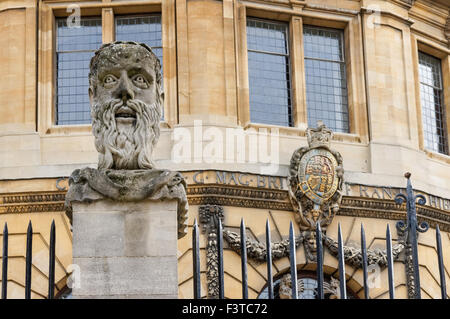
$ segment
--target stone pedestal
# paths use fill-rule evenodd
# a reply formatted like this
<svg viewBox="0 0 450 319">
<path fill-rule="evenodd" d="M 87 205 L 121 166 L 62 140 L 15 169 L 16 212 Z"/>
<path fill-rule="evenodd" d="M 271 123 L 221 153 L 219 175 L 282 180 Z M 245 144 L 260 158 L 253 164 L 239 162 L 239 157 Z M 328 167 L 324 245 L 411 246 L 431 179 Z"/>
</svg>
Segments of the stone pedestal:
<svg viewBox="0 0 450 319">
<path fill-rule="evenodd" d="M 103 199 L 89 203 L 73 202 L 73 263 L 79 266 L 79 284 L 73 288 L 73 298 L 177 298 L 178 289 L 177 258 L 177 200 L 156 201 L 146 200 L 135 202 L 120 202 L 107 199 Z"/>
</svg>

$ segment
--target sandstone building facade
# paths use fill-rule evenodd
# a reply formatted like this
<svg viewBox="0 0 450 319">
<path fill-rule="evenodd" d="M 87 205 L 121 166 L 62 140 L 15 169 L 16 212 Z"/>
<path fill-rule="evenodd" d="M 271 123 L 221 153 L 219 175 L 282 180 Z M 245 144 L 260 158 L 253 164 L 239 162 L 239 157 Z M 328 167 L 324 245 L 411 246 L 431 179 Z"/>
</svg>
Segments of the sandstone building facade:
<svg viewBox="0 0 450 319">
<path fill-rule="evenodd" d="M 287 239 L 289 222 L 295 220 L 287 182 L 291 157 L 296 149 L 307 146 L 306 130 L 321 121 L 334 132 L 331 147 L 343 156 L 344 182 L 340 210 L 326 230 L 327 235 L 336 239 L 337 223 L 341 225 L 346 246 L 358 247 L 360 224 L 364 224 L 369 249 L 385 249 L 385 231 L 387 222 L 394 230 L 397 221 L 405 219 L 405 207 L 395 204 L 394 197 L 406 187 L 405 172 L 410 172 L 415 191 L 427 199 L 426 205 L 418 206 L 418 219 L 429 223 L 431 229 L 419 235 L 419 250 L 422 298 L 439 298 L 440 294 L 434 227 L 438 224 L 442 232 L 447 283 L 450 284 L 450 5 L 448 0 L 174 0 L 96 0 L 76 1 L 54 0 L 0 0 L 0 68 L 5 76 L 0 83 L 0 225 L 8 223 L 10 239 L 8 295 L 12 298 L 22 298 L 24 289 L 25 231 L 30 219 L 34 228 L 32 298 L 45 298 L 47 289 L 49 224 L 55 219 L 57 234 L 56 290 L 62 295 L 67 292 L 67 279 L 72 269 L 72 239 L 70 223 L 64 212 L 64 199 L 68 186 L 68 177 L 74 169 L 98 164 L 91 130 L 88 89 L 89 60 L 101 44 L 117 40 L 143 42 L 151 46 L 162 62 L 164 102 L 160 141 L 155 151 L 157 166 L 182 172 L 187 181 L 189 206 L 188 235 L 178 241 L 178 268 L 179 298 L 192 298 L 192 255 L 190 230 L 196 218 L 201 226 L 202 295 L 206 298 L 216 297 L 214 268 L 210 261 L 211 244 L 208 239 L 215 226 L 211 219 L 222 218 L 225 230 L 236 231 L 243 217 L 252 240 L 264 242 L 266 219 L 270 220 L 273 241 Z M 225 297 L 241 297 L 239 254 L 225 246 Z M 249 260 L 249 298 L 265 298 L 265 262 Z M 314 266 L 302 247 L 297 248 L 298 277 L 304 280 L 304 297 L 310 296 Z M 396 297 L 408 298 L 408 277 L 403 257 L 394 262 Z M 363 298 L 361 269 L 347 265 L 347 286 L 353 298 Z M 376 271 L 370 298 L 388 298 L 387 271 L 383 268 Z M 288 257 L 274 260 L 274 279 L 280 287 L 289 267 Z M 336 275 L 337 259 L 327 251 L 323 258 L 329 284 Z"/>
</svg>

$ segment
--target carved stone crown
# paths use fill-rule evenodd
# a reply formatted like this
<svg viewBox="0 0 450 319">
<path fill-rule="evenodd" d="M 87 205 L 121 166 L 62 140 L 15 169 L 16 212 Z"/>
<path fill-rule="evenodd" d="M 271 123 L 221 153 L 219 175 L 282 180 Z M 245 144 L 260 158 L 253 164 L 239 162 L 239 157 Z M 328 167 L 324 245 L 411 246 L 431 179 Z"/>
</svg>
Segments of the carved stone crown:
<svg viewBox="0 0 450 319">
<path fill-rule="evenodd" d="M 333 134 L 332 130 L 328 129 L 325 124 L 321 121 L 317 121 L 317 128 L 309 128 L 306 130 L 306 134 L 308 142 L 310 148 L 314 148 L 323 147 L 329 148 L 331 140 L 332 140 Z"/>
</svg>

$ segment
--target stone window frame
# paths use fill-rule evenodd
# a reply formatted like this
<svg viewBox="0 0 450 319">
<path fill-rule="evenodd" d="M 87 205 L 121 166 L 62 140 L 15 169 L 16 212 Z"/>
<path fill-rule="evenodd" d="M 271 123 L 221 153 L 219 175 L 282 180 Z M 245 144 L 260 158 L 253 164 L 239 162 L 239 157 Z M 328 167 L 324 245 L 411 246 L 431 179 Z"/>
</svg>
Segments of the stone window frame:
<svg viewBox="0 0 450 319">
<path fill-rule="evenodd" d="M 175 4 L 175 0 L 144 0 L 138 3 L 134 2 L 112 2 L 105 0 L 101 2 L 72 1 L 65 3 L 61 1 L 43 0 L 40 5 L 38 16 L 38 37 L 39 41 L 38 50 L 38 90 L 37 94 L 38 131 L 41 136 L 48 135 L 68 135 L 72 134 L 91 135 L 91 124 L 67 125 L 56 125 L 56 59 L 56 19 L 69 16 L 73 11 L 66 12 L 68 5 L 75 3 L 80 7 L 81 17 L 100 16 L 102 20 L 102 43 L 114 41 L 115 34 L 114 15 L 136 15 L 160 13 L 162 22 L 162 35 L 164 74 L 164 119 L 161 123 L 161 127 L 169 128 L 178 123 L 177 94 L 176 57 Z"/>
<path fill-rule="evenodd" d="M 419 51 L 425 53 L 441 60 L 441 66 L 443 90 L 443 103 L 446 123 L 447 143 L 450 143 L 450 49 L 430 41 L 424 37 L 414 34 L 412 37 L 412 54 L 414 69 L 414 76 L 415 92 L 418 139 L 419 149 L 423 152 L 430 158 L 438 159 L 447 163 L 450 163 L 450 153 L 448 154 L 441 153 L 425 148 L 422 117 L 422 108 L 420 92 L 419 63 Z"/>
<path fill-rule="evenodd" d="M 259 4 L 246 2 L 237 4 L 235 11 L 236 21 L 237 72 L 238 106 L 238 124 L 246 129 L 253 128 L 278 128 L 281 134 L 305 136 L 307 125 L 306 87 L 304 61 L 303 38 L 303 25 L 340 29 L 344 31 L 344 49 L 346 56 L 346 65 L 348 92 L 349 133 L 334 132 L 334 140 L 357 143 L 369 143 L 369 135 L 367 107 L 366 97 L 362 36 L 360 27 L 361 21 L 360 11 L 309 8 L 304 4 L 293 4 L 289 7 L 272 4 Z M 252 17 L 289 23 L 289 39 L 291 70 L 292 109 L 293 115 L 293 127 L 254 123 L 250 123 L 249 87 L 246 25 L 246 17 Z"/>
</svg>

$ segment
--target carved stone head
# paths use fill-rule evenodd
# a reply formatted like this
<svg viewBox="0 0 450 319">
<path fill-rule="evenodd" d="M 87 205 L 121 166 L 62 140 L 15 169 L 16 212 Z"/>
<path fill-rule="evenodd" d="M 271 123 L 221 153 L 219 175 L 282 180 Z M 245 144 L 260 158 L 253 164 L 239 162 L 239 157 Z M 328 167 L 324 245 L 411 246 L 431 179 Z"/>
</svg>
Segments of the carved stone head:
<svg viewBox="0 0 450 319">
<path fill-rule="evenodd" d="M 160 62 L 149 46 L 141 43 L 116 41 L 102 46 L 91 60 L 89 79 L 90 84 L 89 93 L 91 107 L 92 125 L 96 148 L 99 153 L 98 169 L 151 169 L 155 166 L 152 161 L 152 152 L 160 136 L 159 123 L 162 114 L 163 96 L 161 89 L 161 83 Z"/>
</svg>

